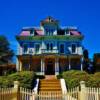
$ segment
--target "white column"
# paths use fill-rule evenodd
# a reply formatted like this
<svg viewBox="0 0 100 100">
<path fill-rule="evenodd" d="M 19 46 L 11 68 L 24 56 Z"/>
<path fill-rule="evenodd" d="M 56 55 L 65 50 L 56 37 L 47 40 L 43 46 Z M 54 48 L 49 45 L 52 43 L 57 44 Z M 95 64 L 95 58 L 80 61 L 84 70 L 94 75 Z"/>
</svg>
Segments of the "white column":
<svg viewBox="0 0 100 100">
<path fill-rule="evenodd" d="M 72 59 L 68 58 L 69 62 L 69 71 L 71 68 L 71 60 Z"/>
<path fill-rule="evenodd" d="M 19 71 L 19 62 L 17 57 L 16 60 L 16 70 Z"/>
<path fill-rule="evenodd" d="M 55 76 L 56 74 L 56 59 L 55 61 Z"/>
<path fill-rule="evenodd" d="M 59 65 L 58 58 L 56 58 L 55 61 L 55 75 L 59 75 Z"/>
<path fill-rule="evenodd" d="M 83 56 L 81 59 L 81 71 L 83 71 Z"/>
<path fill-rule="evenodd" d="M 42 57 L 41 59 L 41 71 L 42 75 L 44 75 L 45 67 L 44 63 L 44 59 Z"/>
<path fill-rule="evenodd" d="M 22 63 L 23 62 L 19 61 L 19 71 L 22 71 Z"/>
<path fill-rule="evenodd" d="M 43 69 L 43 76 L 45 73 L 45 66 L 44 57 L 43 59 L 43 67 L 42 65 Z"/>
</svg>

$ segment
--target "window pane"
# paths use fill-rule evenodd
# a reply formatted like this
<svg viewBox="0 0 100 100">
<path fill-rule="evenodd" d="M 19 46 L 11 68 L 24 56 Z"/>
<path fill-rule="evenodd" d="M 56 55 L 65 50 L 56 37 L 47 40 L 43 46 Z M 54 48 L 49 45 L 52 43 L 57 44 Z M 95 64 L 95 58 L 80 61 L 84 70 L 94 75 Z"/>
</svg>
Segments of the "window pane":
<svg viewBox="0 0 100 100">
<path fill-rule="evenodd" d="M 24 44 L 23 46 L 23 50 L 25 54 L 26 53 L 28 49 L 28 44 Z"/>
<path fill-rule="evenodd" d="M 72 44 L 72 53 L 75 53 L 76 49 L 76 45 L 74 44 Z"/>
<path fill-rule="evenodd" d="M 51 50 L 53 50 L 53 44 L 51 42 L 50 49 Z"/>
<path fill-rule="evenodd" d="M 47 45 L 47 50 L 49 50 L 49 42 Z"/>
<path fill-rule="evenodd" d="M 38 44 L 36 44 L 35 48 L 36 52 L 39 52 L 40 45 Z"/>
<path fill-rule="evenodd" d="M 61 44 L 60 47 L 60 53 L 64 53 L 64 44 Z"/>
</svg>

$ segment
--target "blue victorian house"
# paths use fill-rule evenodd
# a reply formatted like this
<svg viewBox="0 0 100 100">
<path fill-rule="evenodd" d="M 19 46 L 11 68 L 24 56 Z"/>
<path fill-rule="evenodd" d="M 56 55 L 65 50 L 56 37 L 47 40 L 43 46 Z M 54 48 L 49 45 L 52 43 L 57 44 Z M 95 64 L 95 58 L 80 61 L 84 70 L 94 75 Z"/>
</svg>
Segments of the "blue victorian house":
<svg viewBox="0 0 100 100">
<path fill-rule="evenodd" d="M 49 16 L 50 17 L 48 17 L 40 22 L 40 26 L 38 27 L 23 27 L 19 35 L 16 36 L 16 38 L 18 42 L 19 45 L 18 46 L 17 65 L 17 69 L 18 71 L 27 70 L 35 71 L 37 74 L 46 75 L 57 75 L 61 72 L 65 71 L 66 70 L 74 69 L 79 70 L 83 70 L 82 62 L 83 48 L 82 44 L 83 36 L 79 30 L 78 31 L 77 27 L 62 27 L 59 25 L 59 21 Z"/>
</svg>

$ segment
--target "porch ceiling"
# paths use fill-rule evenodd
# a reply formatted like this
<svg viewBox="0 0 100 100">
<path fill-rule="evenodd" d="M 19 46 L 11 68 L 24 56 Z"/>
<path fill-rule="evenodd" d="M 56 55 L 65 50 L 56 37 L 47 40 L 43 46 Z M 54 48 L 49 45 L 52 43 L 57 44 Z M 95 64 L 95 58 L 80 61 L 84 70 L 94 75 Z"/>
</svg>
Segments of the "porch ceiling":
<svg viewBox="0 0 100 100">
<path fill-rule="evenodd" d="M 78 59 L 82 58 L 82 55 L 78 55 L 72 54 L 74 55 L 17 55 L 17 58 L 20 60 L 27 60 L 39 58 L 39 59 L 43 58 L 45 59 L 48 58 L 46 59 L 51 58 L 62 58 L 63 60 L 63 58 L 67 59 L 65 58 L 70 59 Z"/>
</svg>

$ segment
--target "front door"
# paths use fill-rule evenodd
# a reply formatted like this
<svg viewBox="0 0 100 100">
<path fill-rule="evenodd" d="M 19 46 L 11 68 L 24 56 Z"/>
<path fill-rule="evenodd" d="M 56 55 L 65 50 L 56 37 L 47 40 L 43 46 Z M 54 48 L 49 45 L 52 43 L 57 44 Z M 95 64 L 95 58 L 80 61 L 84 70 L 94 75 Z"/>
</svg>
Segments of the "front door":
<svg viewBox="0 0 100 100">
<path fill-rule="evenodd" d="M 46 71 L 46 75 L 54 75 L 55 73 L 53 63 L 48 63 L 47 66 Z"/>
</svg>

